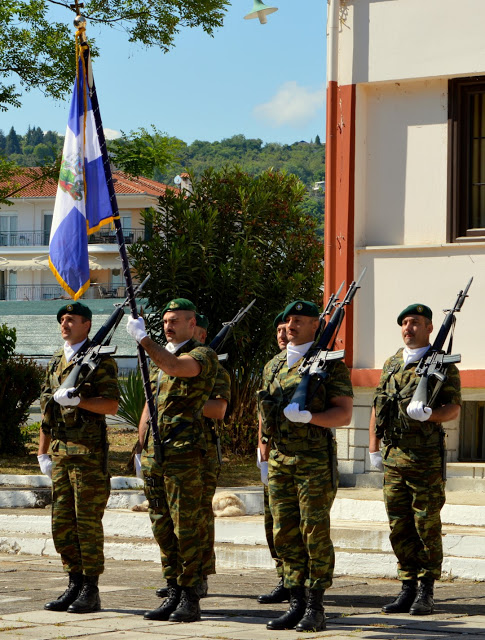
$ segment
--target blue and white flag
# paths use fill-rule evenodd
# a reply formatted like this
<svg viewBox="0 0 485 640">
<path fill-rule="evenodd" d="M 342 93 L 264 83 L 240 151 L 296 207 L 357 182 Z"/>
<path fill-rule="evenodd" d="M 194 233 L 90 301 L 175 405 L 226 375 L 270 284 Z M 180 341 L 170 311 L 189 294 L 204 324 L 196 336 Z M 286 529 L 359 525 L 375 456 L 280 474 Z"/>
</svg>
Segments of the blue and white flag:
<svg viewBox="0 0 485 640">
<path fill-rule="evenodd" d="M 50 237 L 49 252 L 49 265 L 60 285 L 76 300 L 87 290 L 90 284 L 90 277 L 88 253 L 88 235 L 114 220 L 117 213 L 113 211 L 101 149 L 104 139 L 98 111 L 98 135 L 95 117 L 93 111 L 93 102 L 97 105 L 94 83 L 89 72 L 89 51 L 80 52 L 78 60 L 78 76 L 75 81 L 64 145 Z"/>
</svg>

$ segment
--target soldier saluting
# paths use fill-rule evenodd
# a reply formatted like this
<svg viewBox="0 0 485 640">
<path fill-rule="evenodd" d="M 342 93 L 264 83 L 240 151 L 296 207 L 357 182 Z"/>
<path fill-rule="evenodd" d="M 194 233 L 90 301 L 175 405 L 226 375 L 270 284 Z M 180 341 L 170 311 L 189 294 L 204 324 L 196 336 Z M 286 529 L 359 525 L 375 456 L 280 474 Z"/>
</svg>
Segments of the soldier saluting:
<svg viewBox="0 0 485 640">
<path fill-rule="evenodd" d="M 89 613 L 100 609 L 98 578 L 104 569 L 102 517 L 110 494 L 110 478 L 107 468 L 106 414 L 116 414 L 118 410 L 119 392 L 116 361 L 111 357 L 103 354 L 96 370 L 82 386 L 80 395 L 70 396 L 75 388 L 59 388 L 74 367 L 73 357 L 86 351 L 90 344 L 88 337 L 91 327 L 92 311 L 80 301 L 62 307 L 57 314 L 62 336 L 65 341 L 64 347 L 55 353 L 48 365 L 41 395 L 42 420 L 38 456 L 41 471 L 52 478 L 53 488 L 52 517 L 52 533 L 56 550 L 60 553 L 63 566 L 69 575 L 69 587 L 59 598 L 44 605 L 47 610 L 75 613 Z M 82 369 L 76 384 L 82 384 L 87 372 Z M 48 455 L 49 445 L 52 458 Z"/>
<path fill-rule="evenodd" d="M 431 614 L 434 608 L 433 593 L 434 581 L 440 578 L 443 557 L 440 512 L 445 502 L 445 481 L 441 470 L 445 462 L 444 435 L 441 423 L 456 419 L 459 415 L 461 402 L 459 371 L 454 364 L 448 364 L 445 383 L 440 388 L 432 408 L 417 400 L 412 400 L 420 378 L 416 371 L 419 362 L 430 348 L 429 339 L 433 329 L 431 308 L 422 304 L 411 304 L 400 313 L 397 320 L 405 346 L 385 362 L 379 384 L 375 393 L 369 431 L 369 448 L 371 464 L 384 472 L 384 499 L 391 529 L 390 541 L 398 561 L 398 577 L 402 582 L 402 589 L 397 598 L 382 609 L 384 613 L 408 612 L 413 615 Z M 381 439 L 384 445 L 384 457 L 379 449 Z"/>
</svg>

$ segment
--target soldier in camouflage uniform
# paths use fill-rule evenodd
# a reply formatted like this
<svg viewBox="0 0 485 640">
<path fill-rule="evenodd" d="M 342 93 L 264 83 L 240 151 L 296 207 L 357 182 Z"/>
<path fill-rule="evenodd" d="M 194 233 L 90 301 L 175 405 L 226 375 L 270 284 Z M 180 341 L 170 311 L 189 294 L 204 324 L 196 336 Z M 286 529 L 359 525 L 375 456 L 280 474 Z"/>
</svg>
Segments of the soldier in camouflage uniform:
<svg viewBox="0 0 485 640">
<path fill-rule="evenodd" d="M 52 530 L 55 547 L 69 576 L 69 587 L 58 599 L 46 604 L 44 609 L 77 613 L 89 613 L 100 609 L 98 577 L 104 570 L 102 519 L 110 490 L 110 478 L 107 468 L 107 442 L 105 414 L 117 414 L 119 397 L 116 362 L 110 356 L 103 356 L 94 374 L 82 385 L 80 396 L 69 398 L 69 394 L 73 389 L 57 389 L 73 369 L 73 356 L 89 348 L 88 334 L 91 327 L 92 313 L 86 305 L 77 302 L 63 306 L 57 316 L 65 346 L 55 353 L 48 365 L 41 397 L 42 419 L 38 459 L 42 471 L 51 476 L 53 485 Z M 77 384 L 81 384 L 86 374 L 82 368 Z M 49 445 L 52 458 L 48 455 Z"/>
<path fill-rule="evenodd" d="M 200 597 L 206 597 L 208 592 L 208 575 L 216 574 L 216 559 L 214 550 L 215 532 L 212 502 L 216 489 L 221 467 L 219 435 L 217 431 L 217 425 L 215 421 L 223 419 L 231 396 L 231 382 L 229 374 L 219 362 L 216 380 L 209 399 L 205 404 L 203 409 L 205 437 L 207 446 L 207 450 L 202 462 L 202 480 L 203 490 L 201 502 L 200 523 L 200 536 L 202 552 L 202 582 L 197 587 Z M 207 338 L 208 320 L 206 316 L 196 313 L 196 326 L 193 338 L 204 345 Z M 165 598 L 168 594 L 168 587 L 162 587 L 156 590 L 157 596 Z"/>
<path fill-rule="evenodd" d="M 218 363 L 216 352 L 193 339 L 196 322 L 194 305 L 188 299 L 180 298 L 168 303 L 162 313 L 167 344 L 166 348 L 157 344 L 146 335 L 143 319 L 128 318 L 127 330 L 143 347 L 156 367 L 152 367 L 152 388 L 157 400 L 159 432 L 163 447 L 163 460 L 161 464 L 155 460 L 153 442 L 146 428 L 148 413 L 146 407 L 140 423 L 139 446 L 143 448 L 142 467 L 153 533 L 160 548 L 164 576 L 167 580 L 169 594 L 160 607 L 145 614 L 145 619 L 190 622 L 200 619 L 199 594 L 197 587 L 202 582 L 202 567 L 199 528 L 199 516 L 202 497 L 202 460 L 207 447 L 202 416 L 203 408 L 210 396 L 216 378 Z"/>
<path fill-rule="evenodd" d="M 258 394 L 259 409 L 262 420 L 262 437 L 259 445 L 262 459 L 269 459 L 269 500 L 274 522 L 274 541 L 277 554 L 283 560 L 285 586 L 290 589 L 290 608 L 284 615 L 269 622 L 266 628 L 280 630 L 296 627 L 297 631 L 318 631 L 325 628 L 323 601 L 324 590 L 331 586 L 334 566 L 334 551 L 330 535 L 330 510 L 336 494 L 337 484 L 336 444 L 331 428 L 349 425 L 352 414 L 352 388 L 348 369 L 342 361 L 334 361 L 329 365 L 328 374 L 324 384 L 318 386 L 313 378 L 309 386 L 309 410 L 300 411 L 298 404 L 290 402 L 301 379 L 298 368 L 311 345 L 319 325 L 318 308 L 313 303 L 298 300 L 286 306 L 282 317 L 287 324 L 288 346 L 268 364 L 271 375 L 264 388 Z M 305 587 L 310 591 L 306 602 Z"/>
<path fill-rule="evenodd" d="M 264 522 L 266 539 L 271 555 L 275 562 L 277 575 L 280 579 L 278 584 L 270 593 L 261 595 L 257 599 L 260 604 L 267 604 L 280 603 L 289 600 L 290 593 L 288 588 L 284 587 L 283 563 L 278 556 L 274 545 L 273 528 L 273 519 L 269 504 L 268 477 L 268 462 L 258 462 L 261 469 L 261 476 L 263 484 L 264 506 Z M 273 324 L 276 330 L 276 338 L 279 349 L 283 351 L 286 347 L 288 343 L 288 338 L 286 334 L 286 323 L 282 320 L 283 312 L 276 316 Z M 271 371 L 268 362 L 263 371 L 262 388 L 266 388 L 271 376 Z M 261 416 L 259 416 L 259 433 L 261 439 Z M 258 447 L 258 458 L 260 459 L 261 453 Z"/>
<path fill-rule="evenodd" d="M 369 449 L 372 466 L 384 471 L 384 499 L 391 529 L 390 541 L 398 561 L 398 576 L 402 583 L 402 590 L 394 601 L 383 607 L 383 613 L 397 613 L 408 612 L 413 615 L 430 615 L 434 608 L 433 593 L 434 581 L 440 578 L 443 556 L 440 511 L 445 501 L 445 475 L 446 455 L 442 423 L 456 419 L 459 414 L 461 402 L 459 373 L 455 365 L 449 364 L 447 371 L 447 378 L 440 390 L 432 409 L 412 399 L 420 378 L 415 372 L 418 363 L 430 348 L 429 338 L 433 329 L 431 308 L 421 304 L 412 304 L 399 314 L 398 319 L 405 346 L 385 362 L 379 384 L 375 393 L 369 429 Z M 383 456 L 379 448 L 381 439 L 383 443 Z"/>
<path fill-rule="evenodd" d="M 203 579 L 201 593 L 201 597 L 206 597 L 208 588 L 207 576 L 216 573 L 215 563 L 216 561 L 214 549 L 215 533 L 214 517 L 212 502 L 216 489 L 221 467 L 219 434 L 217 430 L 216 420 L 220 420 L 224 418 L 231 395 L 231 380 L 229 374 L 222 365 L 218 363 L 216 379 L 209 399 L 205 404 L 203 408 L 205 436 L 207 447 L 207 451 L 202 463 L 202 475 L 203 491 L 201 504 L 200 523 L 202 554 L 202 575 Z M 194 336 L 200 343 L 205 344 L 207 337 L 208 319 L 204 316 L 198 313 L 196 320 L 197 324 Z"/>
</svg>

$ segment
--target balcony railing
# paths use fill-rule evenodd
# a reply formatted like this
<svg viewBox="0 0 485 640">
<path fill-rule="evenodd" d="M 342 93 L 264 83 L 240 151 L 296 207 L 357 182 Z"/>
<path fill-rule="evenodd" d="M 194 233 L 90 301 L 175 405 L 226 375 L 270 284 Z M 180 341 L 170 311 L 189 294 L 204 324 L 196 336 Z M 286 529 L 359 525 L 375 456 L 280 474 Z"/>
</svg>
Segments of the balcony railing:
<svg viewBox="0 0 485 640">
<path fill-rule="evenodd" d="M 0 251 L 1 247 L 34 246 L 49 246 L 49 233 L 42 231 L 0 231 Z M 110 229 L 101 229 L 101 230 L 89 236 L 88 239 L 89 244 L 113 244 L 117 243 L 115 230 Z M 123 231 L 125 244 L 130 244 L 138 240 L 146 237 L 145 229 L 135 228 L 125 228 Z"/>
<path fill-rule="evenodd" d="M 69 298 L 65 291 L 58 285 L 0 285 L 0 300 L 37 300 L 35 301 Z M 125 287 L 121 285 L 102 283 L 97 283 L 90 286 L 83 296 L 83 299 L 118 298 L 126 298 Z"/>
</svg>

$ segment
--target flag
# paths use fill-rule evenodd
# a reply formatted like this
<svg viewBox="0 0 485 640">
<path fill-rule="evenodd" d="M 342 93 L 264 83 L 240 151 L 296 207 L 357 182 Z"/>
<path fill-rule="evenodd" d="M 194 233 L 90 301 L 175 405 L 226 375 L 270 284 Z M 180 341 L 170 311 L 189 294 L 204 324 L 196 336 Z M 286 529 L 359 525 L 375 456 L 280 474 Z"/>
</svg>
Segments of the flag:
<svg viewBox="0 0 485 640">
<path fill-rule="evenodd" d="M 60 285 L 77 301 L 90 286 L 88 248 L 88 235 L 105 225 L 111 223 L 118 214 L 114 194 L 104 138 L 91 71 L 88 46 L 85 42 L 82 47 L 78 47 L 78 71 L 74 86 L 64 144 L 49 244 L 49 265 Z"/>
</svg>

